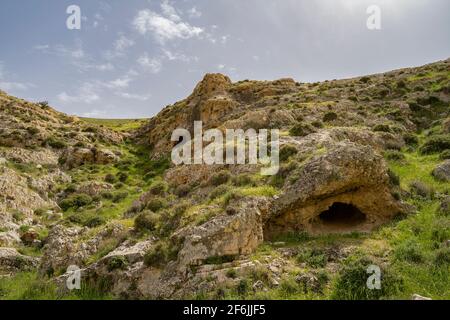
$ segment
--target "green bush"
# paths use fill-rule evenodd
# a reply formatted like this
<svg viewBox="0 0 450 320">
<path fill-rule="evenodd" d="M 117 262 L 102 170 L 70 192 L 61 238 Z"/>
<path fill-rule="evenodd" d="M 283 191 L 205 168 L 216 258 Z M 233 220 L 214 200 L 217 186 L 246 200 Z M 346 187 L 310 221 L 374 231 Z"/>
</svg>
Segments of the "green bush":
<svg viewBox="0 0 450 320">
<path fill-rule="evenodd" d="M 445 247 L 436 251 L 434 258 L 434 264 L 438 266 L 450 266 L 450 247 Z"/>
<path fill-rule="evenodd" d="M 279 159 L 282 163 L 283 162 L 287 160 L 292 156 L 298 153 L 298 149 L 293 146 L 288 144 L 286 145 L 284 145 L 280 148 Z"/>
<path fill-rule="evenodd" d="M 113 184 L 118 181 L 117 180 L 116 176 L 110 173 L 108 173 L 105 177 L 105 179 L 104 177 L 105 182 L 112 184 Z"/>
<path fill-rule="evenodd" d="M 156 228 L 158 224 L 159 220 L 159 216 L 153 212 L 149 210 L 148 210 L 141 212 L 135 219 L 134 224 L 134 228 L 135 230 L 140 232 L 147 231 L 154 231 Z"/>
<path fill-rule="evenodd" d="M 227 193 L 230 189 L 230 187 L 226 185 L 220 185 L 211 191 L 209 195 L 210 200 L 213 200 L 220 197 L 221 196 Z"/>
<path fill-rule="evenodd" d="M 255 182 L 253 178 L 250 174 L 239 174 L 241 175 L 234 176 L 232 177 L 232 181 L 233 185 L 240 187 L 245 186 L 250 186 L 248 185 L 254 186 L 255 184 Z"/>
<path fill-rule="evenodd" d="M 412 146 L 416 146 L 419 142 L 418 137 L 414 135 L 409 133 L 403 136 L 403 138 L 406 144 Z"/>
<path fill-rule="evenodd" d="M 46 139 L 46 144 L 51 147 L 55 149 L 62 149 L 66 147 L 68 145 L 63 141 L 59 140 L 53 137 Z"/>
<path fill-rule="evenodd" d="M 82 223 L 82 225 L 86 227 L 93 228 L 100 226 L 106 223 L 106 221 L 104 217 L 94 214 L 90 215 L 87 215 Z"/>
<path fill-rule="evenodd" d="M 86 206 L 92 203 L 93 201 L 92 197 L 86 194 L 77 194 L 69 197 L 61 201 L 59 204 L 62 210 L 66 211 L 71 208 L 73 207 L 77 208 Z"/>
<path fill-rule="evenodd" d="M 384 157 L 389 160 L 396 161 L 406 160 L 404 154 L 397 150 L 388 150 L 384 152 Z"/>
<path fill-rule="evenodd" d="M 327 112 L 323 117 L 323 122 L 329 122 L 337 120 L 338 116 L 337 113 L 333 112 Z"/>
<path fill-rule="evenodd" d="M 214 186 L 218 186 L 226 183 L 230 180 L 231 176 L 231 175 L 228 171 L 224 171 L 224 170 L 214 174 L 210 179 L 210 184 Z"/>
<path fill-rule="evenodd" d="M 157 198 L 153 198 L 147 202 L 149 203 L 146 204 L 146 208 L 154 212 L 156 212 L 162 209 L 167 207 L 167 202 L 165 199 L 158 197 Z"/>
<path fill-rule="evenodd" d="M 128 174 L 124 172 L 121 172 L 117 174 L 117 177 L 120 182 L 125 183 L 128 179 L 129 178 Z"/>
<path fill-rule="evenodd" d="M 124 269 L 128 264 L 128 260 L 123 256 L 113 256 L 108 262 L 107 267 L 109 272 L 119 269 Z"/>
<path fill-rule="evenodd" d="M 439 157 L 441 160 L 445 160 L 450 159 L 450 149 L 446 150 L 445 150 L 440 153 Z"/>
<path fill-rule="evenodd" d="M 432 199 L 434 196 L 434 190 L 426 184 L 420 181 L 416 180 L 409 184 L 410 192 L 414 195 L 420 196 L 420 197 L 428 199 Z"/>
<path fill-rule="evenodd" d="M 400 184 L 400 177 L 394 172 L 390 169 L 388 169 L 388 173 L 389 179 L 390 184 L 394 186 L 399 186 Z"/>
<path fill-rule="evenodd" d="M 350 257 L 346 259 L 345 264 L 339 274 L 337 281 L 335 282 L 331 296 L 331 299 L 338 300 L 376 300 L 393 296 L 402 290 L 403 286 L 403 281 L 392 271 L 385 268 L 381 268 L 381 289 L 374 289 L 372 290 L 367 287 L 367 280 L 370 275 L 366 272 L 369 265 L 376 265 L 378 264 L 368 258 L 364 257 L 354 258 L 356 257 Z"/>
<path fill-rule="evenodd" d="M 410 240 L 403 243 L 394 249 L 394 256 L 397 260 L 410 262 L 415 263 L 422 263 L 425 259 L 423 251 L 419 243 L 415 241 Z"/>
<path fill-rule="evenodd" d="M 112 201 L 115 203 L 118 203 L 122 201 L 127 198 L 129 194 L 128 193 L 127 191 L 118 191 L 120 192 L 115 192 L 113 195 Z"/>
<path fill-rule="evenodd" d="M 162 181 L 157 181 L 151 185 L 149 192 L 154 195 L 162 195 L 166 193 L 168 189 L 168 187 L 166 183 Z"/>
<path fill-rule="evenodd" d="M 294 136 L 303 137 L 315 132 L 316 131 L 314 127 L 308 124 L 299 123 L 295 125 L 289 130 L 289 132 L 290 136 Z"/>
<path fill-rule="evenodd" d="M 181 198 L 187 196 L 191 190 L 193 188 L 187 184 L 183 184 L 178 186 L 177 186 L 174 191 L 175 195 L 176 195 Z"/>
<path fill-rule="evenodd" d="M 144 263 L 146 266 L 150 266 L 159 267 L 165 264 L 167 261 L 169 257 L 169 249 L 167 244 L 163 242 L 160 242 L 157 244 L 145 254 L 144 259 Z"/>
<path fill-rule="evenodd" d="M 325 267 L 328 261 L 328 259 L 326 255 L 322 250 L 314 249 L 308 249 L 310 250 L 305 250 L 299 253 L 296 258 L 299 263 L 305 263 L 309 266 L 313 268 L 321 268 Z"/>
<path fill-rule="evenodd" d="M 380 124 L 376 125 L 373 129 L 374 132 L 391 132 L 391 129 L 389 125 L 385 124 Z"/>
<path fill-rule="evenodd" d="M 421 146 L 419 150 L 423 154 L 429 154 L 442 152 L 450 149 L 450 135 L 448 134 L 446 135 L 437 135 L 430 138 Z"/>
</svg>

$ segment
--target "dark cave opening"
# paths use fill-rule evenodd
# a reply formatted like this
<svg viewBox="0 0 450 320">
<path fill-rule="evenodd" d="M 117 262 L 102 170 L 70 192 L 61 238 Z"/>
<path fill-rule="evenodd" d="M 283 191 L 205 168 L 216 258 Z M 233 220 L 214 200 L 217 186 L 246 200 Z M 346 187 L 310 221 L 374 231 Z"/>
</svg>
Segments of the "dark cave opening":
<svg viewBox="0 0 450 320">
<path fill-rule="evenodd" d="M 363 223 L 366 219 L 366 215 L 362 212 L 356 207 L 351 204 L 336 202 L 335 203 L 325 211 L 324 211 L 318 216 L 318 220 L 322 225 L 326 227 L 345 228 L 349 228 L 357 226 Z"/>
</svg>

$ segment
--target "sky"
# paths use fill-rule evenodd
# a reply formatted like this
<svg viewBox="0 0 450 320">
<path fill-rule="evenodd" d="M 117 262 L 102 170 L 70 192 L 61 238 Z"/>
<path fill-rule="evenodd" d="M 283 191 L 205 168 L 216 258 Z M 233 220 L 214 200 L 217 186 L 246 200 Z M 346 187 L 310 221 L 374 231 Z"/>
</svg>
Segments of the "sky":
<svg viewBox="0 0 450 320">
<path fill-rule="evenodd" d="M 290 77 L 302 83 L 345 78 L 387 71 L 399 68 L 421 65 L 450 57 L 450 1 L 446 0 L 162 0 L 112 0 L 108 1 L 80 0 L 0 0 L 0 88 L 10 94 L 33 101 L 49 101 L 51 106 L 65 113 L 88 117 L 107 118 L 137 118 L 153 116 L 166 106 L 187 97 L 205 74 L 219 72 L 227 75 L 234 81 L 247 79 L 268 80 Z M 68 18 L 67 7 L 77 5 L 81 11 L 81 29 L 68 29 L 66 23 Z M 375 4 L 380 10 L 380 29 L 371 30 L 366 26 L 372 12 L 367 13 L 367 8 Z"/>
</svg>

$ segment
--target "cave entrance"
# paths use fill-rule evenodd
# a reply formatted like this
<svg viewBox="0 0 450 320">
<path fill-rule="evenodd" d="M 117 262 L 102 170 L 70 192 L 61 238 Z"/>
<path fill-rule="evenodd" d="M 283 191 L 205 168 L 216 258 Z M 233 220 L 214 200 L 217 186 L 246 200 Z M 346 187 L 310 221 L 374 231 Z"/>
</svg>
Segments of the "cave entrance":
<svg viewBox="0 0 450 320">
<path fill-rule="evenodd" d="M 353 231 L 358 229 L 358 226 L 362 225 L 366 220 L 366 215 L 353 205 L 339 202 L 335 202 L 329 208 L 318 215 L 313 223 L 314 229 L 321 229 L 321 231 L 326 232 Z"/>
</svg>

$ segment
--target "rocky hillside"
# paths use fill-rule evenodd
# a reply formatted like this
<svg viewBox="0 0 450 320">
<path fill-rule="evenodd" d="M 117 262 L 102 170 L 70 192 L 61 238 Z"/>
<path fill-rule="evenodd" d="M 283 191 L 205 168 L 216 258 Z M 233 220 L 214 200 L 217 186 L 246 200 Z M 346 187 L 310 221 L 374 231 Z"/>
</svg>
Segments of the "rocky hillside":
<svg viewBox="0 0 450 320">
<path fill-rule="evenodd" d="M 291 79 L 233 82 L 222 74 L 207 74 L 188 98 L 168 107 L 136 129 L 140 122 L 117 123 L 75 118 L 56 112 L 45 103 L 34 104 L 0 93 L 0 245 L 0 298 L 87 298 L 168 299 L 191 298 L 346 299 L 410 298 L 414 293 L 435 298 L 450 298 L 449 274 L 450 252 L 449 188 L 450 172 L 450 59 L 424 66 L 357 78 L 316 83 L 298 83 Z M 195 120 L 202 120 L 205 128 L 280 129 L 280 170 L 276 176 L 262 176 L 257 165 L 174 166 L 170 163 L 171 135 L 175 128 L 191 129 Z M 77 264 L 82 270 L 82 290 L 71 292 L 65 290 L 66 268 Z M 383 290 L 368 290 L 366 268 L 373 263 L 383 270 Z"/>
</svg>

